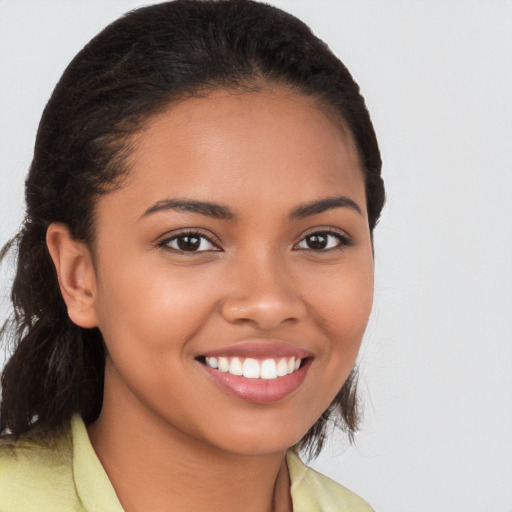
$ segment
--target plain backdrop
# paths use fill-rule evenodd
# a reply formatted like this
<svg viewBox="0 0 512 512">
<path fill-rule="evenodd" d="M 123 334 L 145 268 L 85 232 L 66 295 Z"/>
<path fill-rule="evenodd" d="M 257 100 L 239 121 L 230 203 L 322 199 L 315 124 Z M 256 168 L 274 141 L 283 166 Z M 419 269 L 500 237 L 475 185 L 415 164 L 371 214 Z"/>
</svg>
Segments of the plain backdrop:
<svg viewBox="0 0 512 512">
<path fill-rule="evenodd" d="M 366 416 L 354 447 L 338 435 L 314 465 L 366 498 L 379 512 L 512 512 L 512 182 L 512 1 L 503 0 L 458 1 L 384 0 L 277 0 L 270 2 L 301 17 L 326 41 L 356 76 L 369 105 L 382 150 L 388 199 L 376 236 L 376 292 L 374 309 L 360 358 L 362 394 Z M 23 181 L 30 162 L 35 132 L 42 109 L 62 71 L 77 51 L 98 31 L 122 13 L 145 2 L 133 0 L 0 0 L 0 243 L 4 243 L 15 231 L 23 218 Z M 3 265 L 1 295 L 6 296 L 10 275 L 9 265 Z"/>
</svg>

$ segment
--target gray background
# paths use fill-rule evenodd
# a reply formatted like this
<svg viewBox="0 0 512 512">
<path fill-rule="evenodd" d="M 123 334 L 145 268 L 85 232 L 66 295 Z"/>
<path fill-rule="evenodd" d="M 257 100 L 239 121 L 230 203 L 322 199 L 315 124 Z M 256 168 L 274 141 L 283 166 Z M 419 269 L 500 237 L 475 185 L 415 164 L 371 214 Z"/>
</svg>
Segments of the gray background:
<svg viewBox="0 0 512 512">
<path fill-rule="evenodd" d="M 456 1 L 387 0 L 331 1 L 276 0 L 270 2 L 300 16 L 332 47 L 356 77 L 366 97 L 381 144 L 389 200 L 376 234 L 376 295 L 373 313 L 360 358 L 365 417 L 356 446 L 350 447 L 338 436 L 314 465 L 365 497 L 380 512 L 512 511 L 512 113 L 512 2 L 504 0 Z M 30 161 L 34 137 L 41 111 L 52 89 L 69 60 L 95 33 L 122 13 L 145 2 L 130 0 L 93 1 L 0 0 L 0 244 L 15 232 L 22 218 L 23 179 Z M 3 266 L 0 298 L 6 295 L 11 272 L 8 264 Z"/>
</svg>

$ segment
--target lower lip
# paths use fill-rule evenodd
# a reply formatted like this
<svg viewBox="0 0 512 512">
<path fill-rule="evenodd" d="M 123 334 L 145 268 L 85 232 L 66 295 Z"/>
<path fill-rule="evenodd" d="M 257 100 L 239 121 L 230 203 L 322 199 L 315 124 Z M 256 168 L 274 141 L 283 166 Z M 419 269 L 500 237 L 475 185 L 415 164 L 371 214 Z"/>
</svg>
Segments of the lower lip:
<svg viewBox="0 0 512 512">
<path fill-rule="evenodd" d="M 204 364 L 200 363 L 204 370 L 213 381 L 225 392 L 230 395 L 248 402 L 263 404 L 269 404 L 277 402 L 292 394 L 301 385 L 305 378 L 310 364 L 309 358 L 304 361 L 299 369 L 288 375 L 272 379 L 250 379 L 217 370 L 210 367 Z"/>
</svg>

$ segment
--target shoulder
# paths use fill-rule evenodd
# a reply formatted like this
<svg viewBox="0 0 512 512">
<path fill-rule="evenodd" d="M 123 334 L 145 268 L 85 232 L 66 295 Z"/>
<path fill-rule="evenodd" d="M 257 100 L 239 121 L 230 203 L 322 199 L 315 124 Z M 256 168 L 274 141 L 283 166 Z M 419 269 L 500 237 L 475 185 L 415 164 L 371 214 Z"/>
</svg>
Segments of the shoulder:
<svg viewBox="0 0 512 512">
<path fill-rule="evenodd" d="M 34 436 L 27 435 L 17 440 L 5 439 L 0 440 L 0 511 L 16 512 L 20 511 L 27 512 L 45 510 L 58 510 L 64 512 L 78 512 L 81 508 L 75 491 L 72 468 L 72 440 L 69 432 L 64 432 L 57 437 L 40 439 Z"/>
<path fill-rule="evenodd" d="M 374 512 L 369 504 L 353 492 L 329 478 L 321 474 L 305 465 L 294 451 L 290 450 L 287 454 L 287 462 L 289 470 L 291 482 L 291 491 L 294 509 L 294 512 Z"/>
</svg>

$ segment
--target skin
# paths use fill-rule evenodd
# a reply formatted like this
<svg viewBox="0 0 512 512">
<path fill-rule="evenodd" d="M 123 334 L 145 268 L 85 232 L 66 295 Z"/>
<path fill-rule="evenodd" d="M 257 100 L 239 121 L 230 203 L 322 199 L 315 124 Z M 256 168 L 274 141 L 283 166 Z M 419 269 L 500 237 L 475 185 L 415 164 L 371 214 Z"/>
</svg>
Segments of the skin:
<svg viewBox="0 0 512 512">
<path fill-rule="evenodd" d="M 363 176 L 352 139 L 341 123 L 318 108 L 314 101 L 280 87 L 251 93 L 213 92 L 204 98 L 188 99 L 151 118 L 135 139 L 129 175 L 120 189 L 100 197 L 97 203 L 95 253 L 72 239 L 64 225 L 53 224 L 48 231 L 48 242 L 71 319 L 83 327 L 100 327 L 108 350 L 103 411 L 97 421 L 88 427 L 91 441 L 126 511 L 166 510 L 172 498 L 173 510 L 248 511 L 291 510 L 288 475 L 283 455 L 313 425 L 341 387 L 354 363 L 371 309 L 373 289 L 373 262 L 366 208 Z M 196 356 L 252 338 L 263 344 L 281 340 L 311 353 L 308 371 L 299 387 L 280 401 L 266 404 L 252 403 L 227 393 L 210 379 Z M 157 209 L 163 200 L 175 198 L 216 203 L 230 208 L 234 218 L 220 218 L 172 208 Z M 291 218 L 291 211 L 316 201 L 341 196 L 351 199 L 361 210 L 341 205 L 314 214 Z M 200 251 L 178 251 L 175 237 L 185 229 L 205 234 Z M 330 231 L 327 249 L 312 250 L 308 234 Z"/>
</svg>

